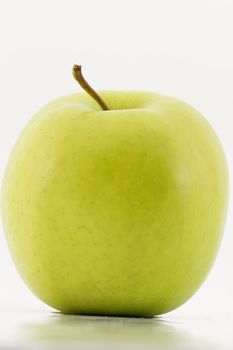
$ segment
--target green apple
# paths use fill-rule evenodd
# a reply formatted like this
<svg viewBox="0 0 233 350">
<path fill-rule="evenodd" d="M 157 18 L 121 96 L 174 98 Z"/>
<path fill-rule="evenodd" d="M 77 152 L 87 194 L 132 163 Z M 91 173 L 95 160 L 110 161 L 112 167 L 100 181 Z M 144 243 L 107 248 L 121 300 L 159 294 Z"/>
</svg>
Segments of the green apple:
<svg viewBox="0 0 233 350">
<path fill-rule="evenodd" d="M 86 83 L 86 89 L 93 98 L 84 92 L 60 98 L 40 110 L 23 131 L 11 154 L 4 176 L 2 192 L 2 214 L 8 244 L 15 264 L 24 281 L 41 300 L 64 313 L 106 315 L 151 316 L 167 312 L 183 304 L 201 285 L 213 263 L 221 240 L 226 213 L 228 192 L 228 180 L 225 156 L 215 133 L 209 124 L 195 109 L 178 99 L 147 92 L 125 92 L 101 91 L 101 99 Z M 79 83 L 85 87 L 85 81 L 79 78 Z"/>
</svg>

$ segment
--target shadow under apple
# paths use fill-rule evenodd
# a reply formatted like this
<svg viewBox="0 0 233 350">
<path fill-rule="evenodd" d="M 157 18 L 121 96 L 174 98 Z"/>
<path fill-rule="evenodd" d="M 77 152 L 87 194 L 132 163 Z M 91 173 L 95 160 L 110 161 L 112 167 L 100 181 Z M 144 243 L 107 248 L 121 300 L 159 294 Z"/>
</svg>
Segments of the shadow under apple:
<svg viewBox="0 0 233 350">
<path fill-rule="evenodd" d="M 141 318 L 113 317 L 89 316 L 79 316 L 65 315 L 58 313 L 53 313 L 52 315 L 36 323 L 27 323 L 23 324 L 21 329 L 26 343 L 35 344 L 37 349 L 50 349 L 54 348 L 63 349 L 128 349 L 137 349 L 143 347 L 143 349 L 201 349 L 199 348 L 213 349 L 210 345 L 197 339 L 186 330 L 181 322 L 170 321 L 163 317 L 157 317 L 149 319 Z"/>
</svg>

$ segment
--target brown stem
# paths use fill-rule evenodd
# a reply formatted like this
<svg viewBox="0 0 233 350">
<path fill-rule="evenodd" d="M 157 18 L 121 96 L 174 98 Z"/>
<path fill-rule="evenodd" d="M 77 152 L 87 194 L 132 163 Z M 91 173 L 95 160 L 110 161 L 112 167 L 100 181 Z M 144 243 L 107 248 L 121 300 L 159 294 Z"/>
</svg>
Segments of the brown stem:
<svg viewBox="0 0 233 350">
<path fill-rule="evenodd" d="M 86 92 L 98 103 L 103 110 L 109 110 L 109 108 L 107 104 L 105 102 L 97 93 L 88 83 L 84 78 L 81 70 L 82 66 L 80 65 L 74 65 L 73 68 L 73 75 L 75 79 Z"/>
</svg>

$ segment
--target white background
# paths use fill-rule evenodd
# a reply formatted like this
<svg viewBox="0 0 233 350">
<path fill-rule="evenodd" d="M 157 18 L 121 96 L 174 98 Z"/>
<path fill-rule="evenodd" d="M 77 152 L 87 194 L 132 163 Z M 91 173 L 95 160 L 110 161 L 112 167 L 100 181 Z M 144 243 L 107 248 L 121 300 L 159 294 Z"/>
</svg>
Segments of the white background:
<svg viewBox="0 0 233 350">
<path fill-rule="evenodd" d="M 120 89 L 149 90 L 175 96 L 188 102 L 202 112 L 217 131 L 227 155 L 231 179 L 233 171 L 233 33 L 233 0 L 97 0 L 37 0 L 0 0 L 0 81 L 1 91 L 0 130 L 0 171 L 2 175 L 9 153 L 21 130 L 39 108 L 57 97 L 80 90 L 72 77 L 71 70 L 73 63 L 82 64 L 85 76 L 96 89 Z M 43 341 L 50 348 L 55 341 L 64 341 L 81 348 L 132 348 L 148 348 L 233 349 L 233 343 L 233 273 L 233 237 L 232 230 L 233 224 L 232 207 L 230 207 L 223 241 L 215 264 L 205 283 L 192 299 L 175 311 L 158 320 L 143 320 L 62 317 L 34 297 L 21 281 L 11 261 L 2 230 L 0 236 L 0 347 L 40 347 Z"/>
</svg>

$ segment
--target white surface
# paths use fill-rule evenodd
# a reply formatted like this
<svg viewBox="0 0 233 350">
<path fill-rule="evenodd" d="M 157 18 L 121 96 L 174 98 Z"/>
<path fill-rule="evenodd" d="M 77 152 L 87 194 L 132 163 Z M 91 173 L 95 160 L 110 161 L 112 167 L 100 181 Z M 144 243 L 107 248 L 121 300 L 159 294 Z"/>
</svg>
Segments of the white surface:
<svg viewBox="0 0 233 350">
<path fill-rule="evenodd" d="M 116 1 L 106 0 L 91 1 L 67 0 L 16 1 L 9 0 L 1 3 L 0 24 L 1 55 L 0 60 L 1 107 L 0 122 L 0 170 L 2 174 L 9 153 L 22 128 L 39 108 L 54 98 L 80 90 L 72 78 L 71 68 L 74 63 L 83 64 L 85 76 L 98 89 L 123 89 L 150 90 L 178 97 L 190 103 L 203 113 L 218 133 L 227 155 L 231 179 L 233 172 L 233 104 L 232 100 L 233 82 L 233 0 L 120 0 Z M 2 232 L 0 234 L 0 348 L 41 348 L 44 341 L 51 348 L 57 341 L 63 346 L 61 339 L 83 349 L 123 348 L 208 349 L 233 349 L 233 340 L 230 332 L 233 327 L 233 260 L 232 205 L 229 212 L 224 238 L 217 260 L 207 280 L 195 296 L 182 307 L 159 320 L 112 319 L 66 317 L 55 314 L 32 295 L 20 279 L 12 263 Z"/>
<path fill-rule="evenodd" d="M 28 349 L 111 349 L 155 349 L 176 350 L 181 349 L 188 350 L 206 349 L 208 350 L 227 349 L 231 350 L 233 342 L 232 325 L 231 320 L 221 319 L 192 319 L 177 317 L 162 317 L 150 319 L 132 318 L 114 318 L 89 316 L 69 316 L 56 313 L 49 314 L 41 312 L 3 312 L 0 323 L 1 350 Z"/>
</svg>

